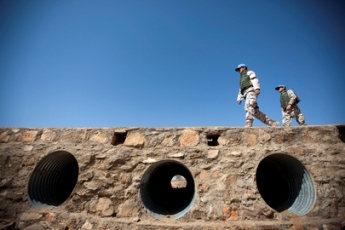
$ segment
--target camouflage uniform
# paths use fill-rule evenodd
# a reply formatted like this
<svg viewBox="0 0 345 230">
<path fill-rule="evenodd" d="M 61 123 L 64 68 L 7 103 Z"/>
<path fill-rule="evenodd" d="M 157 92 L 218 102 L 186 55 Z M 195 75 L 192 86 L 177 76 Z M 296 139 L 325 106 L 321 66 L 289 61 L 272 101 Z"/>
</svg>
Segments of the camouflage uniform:
<svg viewBox="0 0 345 230">
<path fill-rule="evenodd" d="M 245 75 L 249 76 L 249 77 L 251 84 L 248 88 L 242 89 L 241 90 L 241 86 L 238 94 L 237 101 L 241 101 L 244 99 L 246 100 L 244 110 L 245 108 L 246 114 L 246 123 L 251 122 L 249 123 L 253 123 L 254 117 L 258 119 L 262 122 L 268 125 L 272 126 L 273 125 L 277 127 L 278 123 L 271 119 L 266 115 L 260 111 L 258 106 L 257 103 L 257 98 L 255 94 L 254 90 L 260 89 L 260 84 L 255 72 L 251 71 L 246 71 L 241 75 Z"/>
<path fill-rule="evenodd" d="M 296 94 L 291 90 L 286 90 L 286 92 L 289 98 L 289 100 L 287 103 L 287 105 L 291 105 L 291 109 L 290 110 L 286 110 L 286 106 L 283 104 L 282 99 L 283 95 L 285 92 L 285 91 L 281 93 L 281 97 L 282 115 L 282 122 L 285 127 L 291 126 L 292 118 L 294 118 L 300 126 L 302 126 L 306 125 L 304 116 L 301 112 L 297 104 L 299 101 L 299 100 Z"/>
</svg>

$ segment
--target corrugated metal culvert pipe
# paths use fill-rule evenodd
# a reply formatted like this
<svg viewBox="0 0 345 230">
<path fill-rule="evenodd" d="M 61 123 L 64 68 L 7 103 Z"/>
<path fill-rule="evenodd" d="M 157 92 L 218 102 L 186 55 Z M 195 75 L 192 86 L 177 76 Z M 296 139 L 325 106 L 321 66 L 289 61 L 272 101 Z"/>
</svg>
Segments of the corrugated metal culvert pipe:
<svg viewBox="0 0 345 230">
<path fill-rule="evenodd" d="M 175 219 L 182 217 L 190 208 L 194 202 L 196 194 L 195 193 L 195 185 L 193 177 L 188 168 L 178 161 L 168 160 L 163 160 L 151 165 L 144 174 L 140 186 L 140 191 L 141 199 L 144 205 L 151 213 L 155 218 L 168 217 Z M 174 187 L 171 183 L 172 179 L 177 176 L 181 177 L 186 180 L 187 184 L 181 188 Z"/>
<path fill-rule="evenodd" d="M 291 156 L 284 154 L 274 154 L 265 158 L 259 163 L 256 174 L 257 187 L 262 197 L 269 206 L 279 212 L 288 210 L 299 216 L 303 216 L 309 212 L 315 200 L 316 196 L 314 186 L 311 178 L 305 167 L 298 160 Z"/>
<path fill-rule="evenodd" d="M 28 185 L 28 199 L 32 205 L 34 207 L 38 209 L 43 207 L 50 206 L 58 206 L 67 200 L 74 188 L 77 182 L 79 169 L 77 161 L 75 157 L 71 153 L 64 151 L 57 151 L 50 154 L 45 157 L 38 163 L 33 172 L 30 178 Z"/>
</svg>

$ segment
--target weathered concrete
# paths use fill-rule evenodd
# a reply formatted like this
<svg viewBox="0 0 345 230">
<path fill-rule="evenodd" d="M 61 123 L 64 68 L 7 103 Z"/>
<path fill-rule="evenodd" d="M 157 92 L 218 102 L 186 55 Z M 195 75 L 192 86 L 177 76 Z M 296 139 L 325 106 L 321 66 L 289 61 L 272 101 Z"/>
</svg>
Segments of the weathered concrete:
<svg viewBox="0 0 345 230">
<path fill-rule="evenodd" d="M 344 125 L 330 126 L 243 128 L 214 127 L 196 128 L 144 128 L 18 129 L 4 128 L 0 129 L 0 229 L 169 229 L 343 229 L 345 225 L 345 160 Z M 169 187 L 171 177 L 180 174 L 186 179 L 183 186 Z"/>
</svg>

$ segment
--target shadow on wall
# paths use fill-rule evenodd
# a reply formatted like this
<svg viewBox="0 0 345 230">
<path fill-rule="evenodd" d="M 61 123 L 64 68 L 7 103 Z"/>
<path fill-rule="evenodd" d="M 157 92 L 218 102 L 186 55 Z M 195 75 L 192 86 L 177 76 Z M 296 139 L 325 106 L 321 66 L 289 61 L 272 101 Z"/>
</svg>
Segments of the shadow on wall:
<svg viewBox="0 0 345 230">
<path fill-rule="evenodd" d="M 340 139 L 345 143 L 345 125 L 339 125 L 335 126 L 337 127 L 339 134 Z"/>
</svg>

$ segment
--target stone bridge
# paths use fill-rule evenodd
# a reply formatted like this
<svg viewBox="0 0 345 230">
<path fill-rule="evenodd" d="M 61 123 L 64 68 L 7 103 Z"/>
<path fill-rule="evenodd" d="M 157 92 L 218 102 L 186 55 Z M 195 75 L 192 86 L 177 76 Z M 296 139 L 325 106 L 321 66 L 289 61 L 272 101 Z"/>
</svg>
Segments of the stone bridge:
<svg viewBox="0 0 345 230">
<path fill-rule="evenodd" d="M 223 127 L 151 128 L 78 128 L 44 129 L 0 128 L 0 229 L 23 229 L 27 230 L 56 229 L 169 229 L 173 230 L 222 229 L 267 229 L 314 230 L 345 229 L 345 125 L 330 125 L 326 126 L 237 128 Z"/>
</svg>

